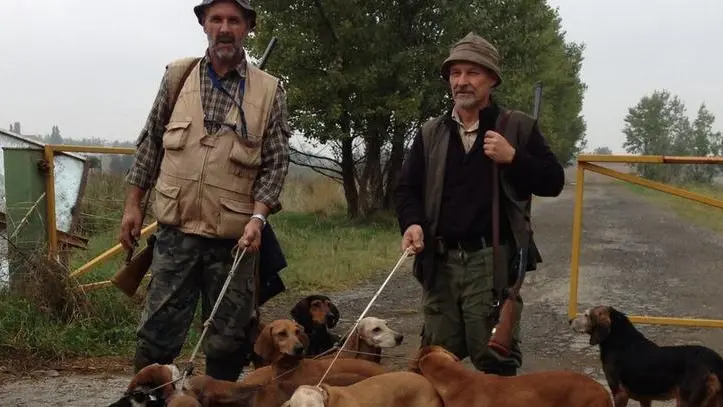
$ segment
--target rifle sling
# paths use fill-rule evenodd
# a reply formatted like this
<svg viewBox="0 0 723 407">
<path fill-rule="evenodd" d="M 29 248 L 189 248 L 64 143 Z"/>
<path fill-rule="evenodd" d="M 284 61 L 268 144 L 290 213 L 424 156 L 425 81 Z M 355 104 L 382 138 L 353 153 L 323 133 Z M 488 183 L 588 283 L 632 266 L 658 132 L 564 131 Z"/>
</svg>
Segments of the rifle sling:
<svg viewBox="0 0 723 407">
<path fill-rule="evenodd" d="M 500 180 L 498 164 L 493 161 L 492 164 L 492 235 L 493 257 L 493 285 L 496 297 L 495 306 L 500 306 L 504 298 L 508 283 L 508 278 L 507 261 L 503 259 L 500 250 L 500 199 L 499 184 Z M 500 118 L 497 131 L 501 134 L 506 131 L 510 113 L 507 109 L 501 111 Z"/>
<path fill-rule="evenodd" d="M 174 89 L 168 101 L 168 107 L 164 113 L 163 118 L 163 123 L 167 124 L 169 121 L 176 103 L 184 84 L 194 67 L 201 58 L 196 58 L 187 66 L 178 83 L 173 85 Z M 159 173 L 164 151 L 163 150 L 162 143 L 155 141 L 157 144 L 157 151 L 153 176 L 154 181 L 156 179 Z M 150 186 L 144 193 L 144 203 L 141 215 L 141 224 L 145 219 L 150 199 L 150 192 L 152 188 Z M 130 263 L 133 256 L 134 249 L 132 246 L 127 255 L 126 264 Z M 148 244 L 153 244 L 153 240 L 149 240 Z M 154 142 L 152 138 L 150 142 Z"/>
</svg>

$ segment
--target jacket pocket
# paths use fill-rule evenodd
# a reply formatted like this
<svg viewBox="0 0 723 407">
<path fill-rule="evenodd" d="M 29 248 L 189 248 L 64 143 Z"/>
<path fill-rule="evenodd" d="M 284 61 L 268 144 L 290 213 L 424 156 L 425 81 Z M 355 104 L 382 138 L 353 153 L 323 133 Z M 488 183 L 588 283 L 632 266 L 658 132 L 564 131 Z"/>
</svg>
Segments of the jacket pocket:
<svg viewBox="0 0 723 407">
<path fill-rule="evenodd" d="M 261 145 L 248 144 L 236 139 L 233 142 L 229 155 L 229 159 L 232 163 L 231 169 L 235 176 L 244 176 L 248 178 L 255 178 L 255 171 L 248 171 L 251 170 L 257 170 L 261 164 Z"/>
<path fill-rule="evenodd" d="M 191 123 L 191 120 L 178 120 L 176 121 L 172 121 L 167 124 L 165 128 L 166 129 L 163 136 L 163 147 L 167 150 L 180 150 L 184 148 L 187 142 L 189 132 L 188 129 Z"/>
<path fill-rule="evenodd" d="M 244 227 L 253 213 L 254 203 L 236 201 L 228 198 L 221 197 L 219 201 L 220 203 L 220 209 L 217 228 L 218 234 L 220 238 L 238 239 L 243 235 Z"/>
<path fill-rule="evenodd" d="M 164 182 L 157 182 L 154 188 L 156 192 L 153 207 L 154 213 L 158 222 L 163 224 L 175 226 L 180 225 L 180 212 L 178 196 L 180 192 L 180 186 L 170 185 Z"/>
</svg>

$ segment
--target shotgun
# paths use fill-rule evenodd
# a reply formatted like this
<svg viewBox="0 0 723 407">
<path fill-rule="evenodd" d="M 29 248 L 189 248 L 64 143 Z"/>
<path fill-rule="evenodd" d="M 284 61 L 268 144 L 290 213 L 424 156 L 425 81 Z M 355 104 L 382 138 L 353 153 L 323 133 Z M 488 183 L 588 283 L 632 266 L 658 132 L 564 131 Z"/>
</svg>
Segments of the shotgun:
<svg viewBox="0 0 723 407">
<path fill-rule="evenodd" d="M 507 276 L 507 262 L 502 261 L 497 242 L 493 237 L 494 254 L 495 258 L 493 262 L 494 266 L 495 280 L 505 280 L 501 282 L 495 282 L 495 289 L 497 293 L 497 297 L 493 305 L 492 316 L 496 323 L 492 331 L 488 346 L 504 357 L 508 357 L 512 346 L 514 326 L 519 323 L 516 300 L 520 290 L 526 274 L 527 265 L 528 247 L 520 248 L 513 263 L 516 274 L 515 284 L 511 287 L 507 287 L 508 283 L 502 276 Z M 542 93 L 542 83 L 537 83 L 535 87 L 535 97 L 533 115 L 535 119 L 539 118 Z M 496 165 L 493 169 L 495 186 L 494 192 L 497 192 L 498 175 Z M 499 210 L 495 211 L 495 204 L 499 205 L 497 200 L 493 205 L 493 217 L 499 215 Z M 493 231 L 493 234 L 499 234 L 498 229 Z M 493 220 L 493 229 L 495 224 L 498 220 Z M 497 194 L 493 199 L 499 199 Z"/>
<path fill-rule="evenodd" d="M 150 268 L 153 256 L 153 249 L 155 242 L 155 235 L 150 235 L 147 240 L 147 245 L 134 257 L 132 248 L 128 252 L 124 266 L 115 273 L 110 281 L 119 289 L 129 297 L 133 297 L 145 276 Z M 263 69 L 269 57 L 277 42 L 277 37 L 272 37 L 257 65 L 258 69 Z M 145 219 L 149 201 L 150 201 L 150 187 L 145 193 L 145 201 L 142 212 L 142 219 Z M 156 162 L 156 169 L 155 174 L 157 174 L 162 160 L 162 149 L 159 148 L 159 153 Z M 187 77 L 190 69 L 194 64 L 191 64 L 183 78 Z M 184 79 L 177 87 L 177 91 L 180 91 Z"/>
</svg>

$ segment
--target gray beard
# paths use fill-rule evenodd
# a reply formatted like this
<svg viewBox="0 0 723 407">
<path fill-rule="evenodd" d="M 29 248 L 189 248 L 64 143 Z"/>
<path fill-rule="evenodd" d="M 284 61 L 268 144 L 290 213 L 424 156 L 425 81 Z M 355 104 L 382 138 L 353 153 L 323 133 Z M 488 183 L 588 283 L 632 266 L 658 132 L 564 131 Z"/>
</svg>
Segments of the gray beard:
<svg viewBox="0 0 723 407">
<path fill-rule="evenodd" d="M 465 95 L 463 96 L 458 96 L 455 98 L 455 102 L 458 106 L 462 108 L 467 109 L 474 107 L 480 104 L 481 102 L 473 97 L 469 97 Z"/>
<path fill-rule="evenodd" d="M 216 56 L 217 57 L 221 60 L 230 61 L 234 59 L 238 53 L 238 50 L 235 48 L 231 50 L 221 49 L 217 49 L 213 51 Z"/>
<path fill-rule="evenodd" d="M 239 42 L 233 45 L 233 49 L 229 50 L 225 49 L 215 49 L 214 46 L 218 43 L 215 43 L 210 36 L 207 36 L 208 40 L 209 47 L 217 58 L 223 61 L 231 61 L 235 59 L 242 51 L 243 42 Z"/>
</svg>

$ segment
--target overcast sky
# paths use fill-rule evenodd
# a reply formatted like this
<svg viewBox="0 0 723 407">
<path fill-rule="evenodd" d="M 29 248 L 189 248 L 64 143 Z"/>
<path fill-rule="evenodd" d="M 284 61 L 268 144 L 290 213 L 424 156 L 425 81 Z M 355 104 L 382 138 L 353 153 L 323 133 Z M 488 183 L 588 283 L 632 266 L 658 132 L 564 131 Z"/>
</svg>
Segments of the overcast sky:
<svg viewBox="0 0 723 407">
<path fill-rule="evenodd" d="M 206 45 L 205 37 L 192 12 L 196 0 L 106 0 L 100 1 L 70 0 L 18 1 L 0 0 L 0 51 L 0 128 L 7 128 L 11 122 L 20 121 L 25 134 L 47 134 L 56 123 L 64 136 L 74 138 L 93 137 L 125 141 L 134 140 L 142 126 L 157 89 L 165 64 L 172 59 L 201 53 Z M 589 87 L 585 96 L 583 112 L 588 126 L 587 134 L 589 147 L 608 146 L 616 152 L 622 152 L 622 125 L 627 109 L 647 93 L 665 88 L 680 96 L 688 107 L 689 115 L 693 116 L 703 101 L 717 117 L 715 128 L 723 131 L 723 52 L 719 41 L 723 38 L 723 2 L 716 0 L 553 0 L 549 4 L 559 8 L 568 39 L 587 44 L 582 77 Z M 283 52 L 282 44 L 274 51 Z"/>
</svg>

